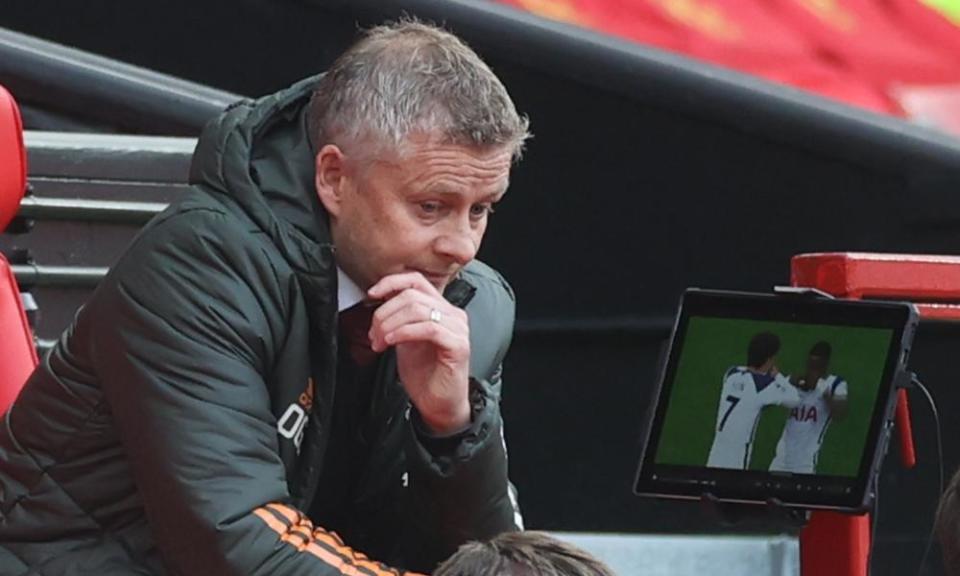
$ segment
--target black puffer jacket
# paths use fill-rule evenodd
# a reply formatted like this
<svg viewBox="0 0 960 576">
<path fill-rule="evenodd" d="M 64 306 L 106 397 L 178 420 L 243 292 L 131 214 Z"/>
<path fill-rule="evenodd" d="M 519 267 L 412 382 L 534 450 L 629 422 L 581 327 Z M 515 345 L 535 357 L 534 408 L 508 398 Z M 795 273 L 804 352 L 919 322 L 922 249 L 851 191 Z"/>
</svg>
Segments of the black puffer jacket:
<svg viewBox="0 0 960 576">
<path fill-rule="evenodd" d="M 0 425 L 0 576 L 144 574 L 228 575 L 377 575 L 394 572 L 353 552 L 350 544 L 391 565 L 426 571 L 463 541 L 517 528 L 519 519 L 509 483 L 499 410 L 500 366 L 509 344 L 514 316 L 514 296 L 501 276 L 477 261 L 467 266 L 445 295 L 470 313 L 473 426 L 454 443 L 441 449 L 417 433 L 391 356 L 383 359 L 364 426 L 372 440 L 355 477 L 349 509 L 348 545 L 323 528 L 325 518 L 306 519 L 324 466 L 336 378 L 336 267 L 325 215 L 313 190 L 312 157 L 303 114 L 314 78 L 274 95 L 234 106 L 207 127 L 198 144 L 191 176 L 193 189 L 143 230 L 32 377 Z"/>
</svg>

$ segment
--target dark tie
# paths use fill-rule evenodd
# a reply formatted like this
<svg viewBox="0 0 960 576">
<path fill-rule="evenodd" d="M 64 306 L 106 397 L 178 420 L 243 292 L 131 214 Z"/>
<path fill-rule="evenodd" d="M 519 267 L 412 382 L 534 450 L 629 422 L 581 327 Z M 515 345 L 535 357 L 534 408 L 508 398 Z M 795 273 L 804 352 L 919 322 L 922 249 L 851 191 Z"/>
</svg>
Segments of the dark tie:
<svg viewBox="0 0 960 576">
<path fill-rule="evenodd" d="M 376 307 L 362 302 L 339 313 L 339 319 L 340 341 L 342 346 L 346 346 L 352 359 L 358 367 L 365 367 L 371 365 L 378 355 L 373 351 L 368 335 Z"/>
</svg>

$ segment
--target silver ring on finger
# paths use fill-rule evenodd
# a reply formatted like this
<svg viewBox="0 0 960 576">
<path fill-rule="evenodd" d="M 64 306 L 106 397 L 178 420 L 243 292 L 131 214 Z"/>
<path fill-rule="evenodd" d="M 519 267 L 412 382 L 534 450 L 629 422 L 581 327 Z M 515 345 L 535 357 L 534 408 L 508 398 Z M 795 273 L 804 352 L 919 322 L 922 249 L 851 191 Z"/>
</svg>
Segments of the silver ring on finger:
<svg viewBox="0 0 960 576">
<path fill-rule="evenodd" d="M 432 322 L 440 324 L 443 316 L 441 311 L 435 308 L 430 310 L 429 319 Z"/>
</svg>

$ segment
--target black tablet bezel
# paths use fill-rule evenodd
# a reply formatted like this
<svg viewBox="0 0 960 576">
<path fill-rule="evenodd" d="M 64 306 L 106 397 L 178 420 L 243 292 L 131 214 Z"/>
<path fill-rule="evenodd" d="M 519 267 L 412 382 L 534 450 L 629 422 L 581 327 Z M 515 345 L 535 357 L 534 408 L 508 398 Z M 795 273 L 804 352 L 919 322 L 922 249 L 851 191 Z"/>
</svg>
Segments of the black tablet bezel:
<svg viewBox="0 0 960 576">
<path fill-rule="evenodd" d="M 879 470 L 886 448 L 895 407 L 897 375 L 903 373 L 918 319 L 915 307 L 909 303 L 832 299 L 816 296 L 762 294 L 689 289 L 682 296 L 667 355 L 656 386 L 643 441 L 643 453 L 634 484 L 635 494 L 668 498 L 699 499 L 707 495 L 720 501 L 754 504 L 776 503 L 791 507 L 859 512 L 869 509 L 872 497 L 872 483 Z M 858 474 L 855 478 L 717 469 L 717 468 L 658 465 L 654 461 L 671 389 L 682 351 L 682 343 L 691 317 L 740 318 L 744 319 L 889 329 L 893 331 Z"/>
</svg>

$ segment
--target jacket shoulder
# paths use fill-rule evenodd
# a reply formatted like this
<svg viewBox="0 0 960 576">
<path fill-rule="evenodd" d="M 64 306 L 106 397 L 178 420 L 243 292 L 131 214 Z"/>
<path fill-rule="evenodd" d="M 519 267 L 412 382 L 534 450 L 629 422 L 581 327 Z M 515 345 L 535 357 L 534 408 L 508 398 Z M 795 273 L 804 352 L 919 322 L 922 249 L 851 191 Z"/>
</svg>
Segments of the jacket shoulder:
<svg viewBox="0 0 960 576">
<path fill-rule="evenodd" d="M 224 205 L 190 194 L 178 202 L 172 204 L 144 227 L 130 245 L 118 264 L 128 264 L 133 259 L 139 266 L 144 263 L 136 261 L 146 255 L 161 260 L 182 258 L 201 260 L 220 260 L 229 259 L 243 253 L 261 253 L 269 250 L 270 244 L 265 237 L 250 221 Z"/>
<path fill-rule="evenodd" d="M 148 333 L 151 341 L 160 342 L 167 353 L 197 360 L 228 355 L 257 368 L 263 374 L 273 365 L 288 331 L 295 294 L 292 290 L 292 271 L 275 254 L 271 244 L 260 235 L 251 234 L 245 221 L 226 211 L 178 206 L 160 215 L 144 229 L 98 287 L 77 318 L 76 332 L 79 339 L 91 346 L 88 352 L 100 362 L 112 364 L 113 359 L 92 343 L 116 340 L 125 348 L 143 350 L 156 355 L 155 346 L 129 343 L 132 334 Z"/>
<path fill-rule="evenodd" d="M 479 291 L 487 291 L 500 292 L 502 296 L 507 297 L 512 303 L 516 300 L 514 291 L 506 279 L 498 271 L 486 264 L 478 260 L 474 260 L 464 267 L 462 274 L 463 278 L 475 287 Z"/>
<path fill-rule="evenodd" d="M 169 207 L 142 230 L 112 268 L 91 301 L 92 305 L 129 295 L 139 298 L 141 303 L 150 306 L 156 314 L 171 317 L 187 314 L 186 310 L 228 306 L 232 303 L 253 309 L 267 306 L 282 317 L 286 306 L 293 272 L 278 255 L 274 246 L 246 220 L 230 211 L 212 205 L 189 201 Z"/>
<path fill-rule="evenodd" d="M 470 321 L 471 347 L 471 374 L 475 377 L 489 380 L 499 378 L 499 367 L 507 353 L 512 339 L 515 319 L 516 298 L 513 290 L 505 278 L 490 266 L 475 260 L 466 266 L 462 272 L 462 278 L 476 289 L 474 296 L 466 308 Z"/>
</svg>

